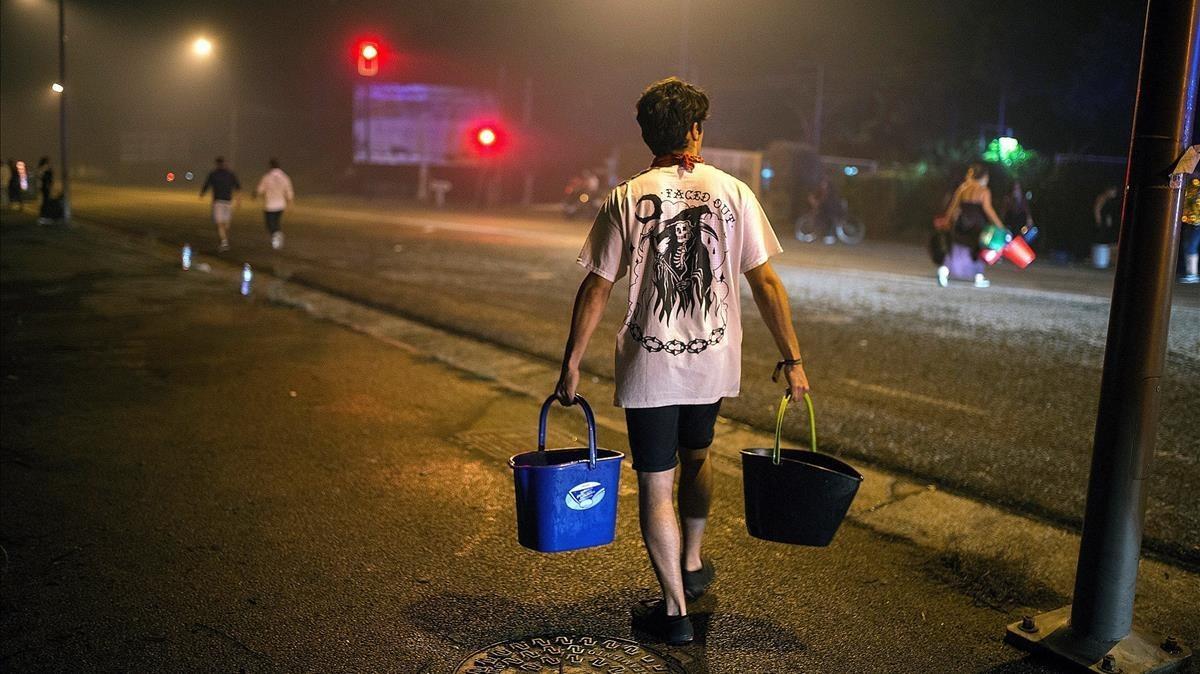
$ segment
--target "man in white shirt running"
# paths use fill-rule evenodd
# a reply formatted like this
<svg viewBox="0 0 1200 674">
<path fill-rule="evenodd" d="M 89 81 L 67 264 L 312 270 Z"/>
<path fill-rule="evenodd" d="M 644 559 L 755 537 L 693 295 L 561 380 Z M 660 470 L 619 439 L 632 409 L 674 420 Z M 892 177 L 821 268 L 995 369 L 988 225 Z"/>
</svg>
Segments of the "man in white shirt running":
<svg viewBox="0 0 1200 674">
<path fill-rule="evenodd" d="M 281 229 L 281 217 L 285 209 L 294 199 L 294 193 L 292 183 L 289 177 L 280 167 L 277 159 L 270 158 L 268 172 L 262 176 L 255 191 L 255 196 L 264 196 L 264 219 L 267 230 L 270 235 L 272 248 L 277 250 L 283 247 L 284 235 Z"/>
<path fill-rule="evenodd" d="M 574 403 L 583 356 L 617 280 L 629 275 L 628 310 L 616 338 L 616 405 L 625 408 L 633 465 L 638 477 L 640 522 L 643 538 L 662 591 L 662 599 L 634 606 L 634 628 L 670 644 L 688 643 L 694 638 L 686 601 L 704 594 L 716 574 L 711 562 L 700 553 L 711 500 L 712 476 L 707 454 L 722 398 L 739 395 L 742 333 L 738 278 L 745 274 L 761 314 L 782 355 L 780 366 L 794 399 L 809 390 L 783 284 L 767 260 L 782 249 L 756 197 L 742 181 L 704 163 L 700 153 L 710 101 L 703 91 L 673 77 L 647 87 L 637 103 L 637 119 L 654 159 L 649 168 L 616 187 L 603 204 L 577 262 L 590 272 L 579 287 L 556 394 L 563 405 Z M 678 466 L 681 527 L 671 497 Z"/>
</svg>

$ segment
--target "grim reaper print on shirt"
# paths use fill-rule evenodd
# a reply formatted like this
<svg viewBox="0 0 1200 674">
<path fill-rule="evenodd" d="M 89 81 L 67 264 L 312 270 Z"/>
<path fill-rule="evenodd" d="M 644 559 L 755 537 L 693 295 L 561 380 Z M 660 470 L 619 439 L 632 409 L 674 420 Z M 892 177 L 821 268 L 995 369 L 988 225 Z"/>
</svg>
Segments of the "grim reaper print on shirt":
<svg viewBox="0 0 1200 674">
<path fill-rule="evenodd" d="M 637 201 L 636 216 L 641 226 L 639 235 L 633 245 L 632 282 L 642 288 L 630 313 L 629 334 L 651 353 L 663 352 L 673 355 L 688 353 L 698 354 L 722 341 L 727 327 L 729 286 L 725 274 L 726 246 L 717 228 L 726 226 L 707 202 L 708 194 L 687 192 L 696 199 L 664 200 L 657 194 L 646 194 Z M 668 190 L 682 196 L 683 192 Z"/>
</svg>

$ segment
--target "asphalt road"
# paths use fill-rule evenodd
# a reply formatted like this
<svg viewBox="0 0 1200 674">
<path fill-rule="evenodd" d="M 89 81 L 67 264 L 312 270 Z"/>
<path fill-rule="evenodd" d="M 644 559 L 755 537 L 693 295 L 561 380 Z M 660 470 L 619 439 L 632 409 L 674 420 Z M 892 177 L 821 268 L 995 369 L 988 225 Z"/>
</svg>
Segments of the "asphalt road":
<svg viewBox="0 0 1200 674">
<path fill-rule="evenodd" d="M 798 331 L 816 396 L 821 442 L 854 457 L 1017 510 L 1075 526 L 1081 519 L 1095 419 L 1112 273 L 1052 266 L 1041 260 L 1027 270 L 996 268 L 991 289 L 981 290 L 965 285 L 937 289 L 924 253 L 917 247 L 869 242 L 856 248 L 811 246 L 783 241 L 788 251 L 775 262 L 791 293 Z M 583 273 L 573 262 L 588 223 L 566 223 L 550 214 L 439 212 L 394 203 L 338 198 L 304 200 L 285 215 L 286 249 L 270 251 L 258 211 L 247 201 L 237 212 L 230 259 L 449 330 L 553 361 L 560 357 L 574 291 Z M 1148 549 L 1193 566 L 1200 562 L 1200 417 L 1194 410 L 1200 395 L 1200 288 L 1176 286 L 1156 460 L 1149 487 L 1146 541 Z M 79 217 L 134 233 L 215 251 L 215 232 L 207 220 L 207 207 L 186 184 L 169 190 L 78 188 L 75 209 Z M 777 391 L 768 378 L 778 354 L 747 301 L 743 395 L 722 407 L 727 416 L 764 428 L 770 424 Z M 584 367 L 599 377 L 612 377 L 612 343 L 624 302 L 613 301 Z M 805 438 L 798 418 L 788 435 Z"/>
<path fill-rule="evenodd" d="M 496 642 L 564 632 L 628 639 L 630 605 L 652 595 L 653 580 L 637 532 L 632 472 L 625 469 L 614 545 L 551 556 L 524 550 L 514 540 L 509 454 L 530 450 L 538 401 L 272 302 L 261 291 L 242 299 L 228 278 L 180 271 L 140 246 L 90 234 L 6 223 L 0 255 L 3 284 L 3 412 L 0 483 L 0 667 L 6 671 L 260 672 L 267 671 L 447 673 L 471 653 Z M 686 672 L 971 672 L 1037 674 L 1058 671 L 1053 664 L 1003 644 L 1003 626 L 1028 606 L 1044 610 L 1065 604 L 1062 594 L 1023 579 L 1024 550 L 1014 563 L 931 550 L 859 526 L 844 525 L 832 547 L 813 549 L 758 542 L 745 535 L 737 475 L 719 472 L 708 547 L 721 573 L 711 597 L 693 606 L 700 638 L 688 648 L 656 648 Z M 1150 616 L 1194 644 L 1200 629 L 1183 614 L 1155 614 Z M 577 411 L 554 411 L 551 445 L 580 430 Z M 625 438 L 601 428 L 602 445 L 620 447 Z"/>
</svg>

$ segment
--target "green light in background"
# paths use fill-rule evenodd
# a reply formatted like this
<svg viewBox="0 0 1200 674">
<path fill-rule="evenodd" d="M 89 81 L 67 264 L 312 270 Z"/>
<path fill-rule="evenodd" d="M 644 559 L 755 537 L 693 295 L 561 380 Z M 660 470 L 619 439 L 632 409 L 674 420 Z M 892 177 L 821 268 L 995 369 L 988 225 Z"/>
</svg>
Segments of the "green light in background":
<svg viewBox="0 0 1200 674">
<path fill-rule="evenodd" d="M 994 139 L 990 142 L 987 149 L 983 154 L 983 159 L 990 162 L 998 162 L 1008 166 L 1017 166 L 1032 158 L 1033 153 L 1023 148 L 1016 138 L 1006 136 Z"/>
</svg>

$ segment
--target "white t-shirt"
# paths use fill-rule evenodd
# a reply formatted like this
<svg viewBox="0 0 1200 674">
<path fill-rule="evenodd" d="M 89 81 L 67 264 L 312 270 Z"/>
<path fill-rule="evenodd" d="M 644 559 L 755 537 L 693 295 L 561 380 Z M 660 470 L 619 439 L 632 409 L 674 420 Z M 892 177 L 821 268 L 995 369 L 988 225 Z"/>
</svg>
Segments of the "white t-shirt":
<svg viewBox="0 0 1200 674">
<path fill-rule="evenodd" d="M 275 167 L 263 175 L 256 189 L 256 194 L 264 196 L 264 210 L 269 212 L 284 211 L 290 201 L 294 199 L 294 193 L 292 183 L 286 173 Z"/>
<path fill-rule="evenodd" d="M 782 249 L 756 197 L 742 181 L 704 164 L 697 164 L 691 173 L 678 166 L 648 169 L 615 188 L 602 207 L 577 261 L 581 266 L 612 282 L 629 275 L 628 310 L 616 344 L 616 406 L 638 408 L 685 404 L 708 404 L 740 393 L 741 341 L 739 275 L 760 265 Z"/>
</svg>

